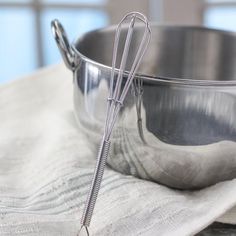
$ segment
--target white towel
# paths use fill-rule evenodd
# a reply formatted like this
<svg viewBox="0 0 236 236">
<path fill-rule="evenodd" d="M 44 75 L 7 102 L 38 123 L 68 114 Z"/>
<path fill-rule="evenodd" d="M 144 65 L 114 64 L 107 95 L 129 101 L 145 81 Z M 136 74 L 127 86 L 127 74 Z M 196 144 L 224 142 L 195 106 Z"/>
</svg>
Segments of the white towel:
<svg viewBox="0 0 236 236">
<path fill-rule="evenodd" d="M 0 86 L 0 235 L 12 235 L 75 236 L 80 226 L 79 222 L 94 166 L 96 154 L 76 123 L 73 112 L 72 95 L 72 76 L 62 64 L 41 70 L 31 76 Z M 152 182 L 121 174 L 106 167 L 101 189 L 90 227 L 91 235 L 105 236 L 109 235 L 122 236 L 126 235 L 133 236 L 142 235 L 147 236 L 194 235 L 216 220 L 232 224 L 236 223 L 236 210 L 232 209 L 236 204 L 236 180 L 226 181 L 198 191 L 177 191 Z"/>
</svg>

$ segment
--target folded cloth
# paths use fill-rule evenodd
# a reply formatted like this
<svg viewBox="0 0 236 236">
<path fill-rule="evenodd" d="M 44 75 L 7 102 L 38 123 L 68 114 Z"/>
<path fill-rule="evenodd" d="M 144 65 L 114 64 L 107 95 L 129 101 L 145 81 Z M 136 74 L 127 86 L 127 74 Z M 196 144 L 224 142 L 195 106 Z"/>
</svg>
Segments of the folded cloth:
<svg viewBox="0 0 236 236">
<path fill-rule="evenodd" d="M 39 71 L 32 75 L 1 86 L 0 91 L 0 235 L 16 235 L 71 236 L 76 235 L 80 226 L 79 222 L 93 171 L 95 162 L 94 145 L 88 141 L 76 122 L 73 114 L 72 93 L 72 75 L 61 65 L 56 65 Z M 90 228 L 91 235 L 137 236 L 170 235 L 194 235 L 216 220 L 232 224 L 236 224 L 236 208 L 232 209 L 236 204 L 236 180 L 226 181 L 198 191 L 182 191 L 174 190 L 150 181 L 143 180 L 127 175 L 123 175 L 107 167 L 105 171 L 104 177 Z"/>
</svg>

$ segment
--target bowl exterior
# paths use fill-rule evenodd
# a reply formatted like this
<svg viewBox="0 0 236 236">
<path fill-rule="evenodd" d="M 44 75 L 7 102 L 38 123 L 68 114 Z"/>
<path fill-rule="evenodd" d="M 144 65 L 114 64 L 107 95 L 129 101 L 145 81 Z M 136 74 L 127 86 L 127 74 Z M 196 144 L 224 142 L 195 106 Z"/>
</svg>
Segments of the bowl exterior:
<svg viewBox="0 0 236 236">
<path fill-rule="evenodd" d="M 151 80 L 143 78 L 143 92 L 141 106 L 142 126 L 138 125 L 136 98 L 131 88 L 126 98 L 113 132 L 111 153 L 107 163 L 113 168 L 125 174 L 131 174 L 138 177 L 158 182 L 173 187 L 183 189 L 201 188 L 225 180 L 235 178 L 236 156 L 236 86 L 207 86 L 169 82 L 157 79 Z M 110 68 L 98 65 L 89 60 L 80 59 L 80 64 L 74 72 L 74 102 L 76 117 L 95 149 L 102 137 L 106 112 L 106 108 L 110 79 Z M 144 137 L 139 137 L 141 132 Z"/>
</svg>

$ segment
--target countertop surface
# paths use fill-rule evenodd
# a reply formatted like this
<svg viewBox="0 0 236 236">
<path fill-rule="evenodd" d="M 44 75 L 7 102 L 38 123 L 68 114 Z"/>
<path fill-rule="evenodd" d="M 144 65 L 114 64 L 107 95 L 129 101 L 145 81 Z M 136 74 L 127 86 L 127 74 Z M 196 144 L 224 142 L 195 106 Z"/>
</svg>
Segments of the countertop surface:
<svg viewBox="0 0 236 236">
<path fill-rule="evenodd" d="M 214 223 L 208 227 L 204 230 L 200 232 L 197 236 L 227 236 L 235 236 L 236 234 L 236 225 L 227 224 L 219 223 Z"/>
</svg>

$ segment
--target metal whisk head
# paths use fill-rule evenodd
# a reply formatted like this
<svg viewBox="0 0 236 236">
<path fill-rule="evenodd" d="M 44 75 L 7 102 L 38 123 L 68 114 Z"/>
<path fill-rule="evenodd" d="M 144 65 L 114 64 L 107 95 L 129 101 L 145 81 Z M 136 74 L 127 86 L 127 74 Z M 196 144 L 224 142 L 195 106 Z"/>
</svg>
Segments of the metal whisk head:
<svg viewBox="0 0 236 236">
<path fill-rule="evenodd" d="M 124 16 L 124 17 L 118 25 L 116 31 L 114 43 L 112 62 L 112 66 L 110 86 L 109 95 L 107 103 L 107 107 L 105 124 L 103 136 L 101 143 L 100 149 L 98 154 L 97 161 L 90 189 L 81 222 L 82 226 L 80 233 L 84 233 L 89 235 L 88 230 L 92 216 L 97 197 L 100 187 L 109 151 L 110 145 L 110 138 L 121 107 L 133 81 L 138 68 L 149 43 L 151 36 L 151 32 L 149 24 L 145 16 L 138 12 L 131 12 Z M 131 43 L 135 25 L 137 20 L 144 24 L 143 36 L 140 42 L 140 44 L 133 60 L 133 63 L 128 63 L 132 65 L 128 72 L 128 76 L 124 77 L 125 71 L 128 69 L 126 68 L 129 52 L 131 47 Z M 121 59 L 119 67 L 117 67 L 117 54 L 119 45 L 121 29 L 123 24 L 127 23 L 128 21 L 127 33 L 123 49 L 123 53 Z M 115 79 L 116 68 L 119 68 L 118 72 L 118 74 Z"/>
<path fill-rule="evenodd" d="M 112 68 L 110 89 L 108 101 L 108 106 L 107 117 L 105 125 L 105 133 L 107 134 L 107 138 L 110 138 L 111 133 L 115 123 L 117 116 L 132 83 L 136 72 L 149 43 L 151 36 L 151 32 L 149 24 L 145 16 L 138 12 L 131 12 L 126 15 L 117 26 L 115 38 L 113 51 Z M 121 88 L 124 77 L 124 73 L 126 69 L 126 66 L 133 34 L 135 24 L 137 19 L 144 23 L 144 30 L 142 38 L 135 57 L 134 58 L 133 62 L 128 74 L 128 77 L 125 82 L 123 89 Z M 127 34 L 122 55 L 119 69 L 117 78 L 115 83 L 114 79 L 115 75 L 115 70 L 117 62 L 117 53 L 119 45 L 120 36 L 120 32 L 123 24 L 128 21 L 130 21 L 128 27 Z M 115 105 L 116 109 L 113 110 L 114 106 L 111 105 Z M 112 88 L 115 87 L 115 89 Z"/>
</svg>

